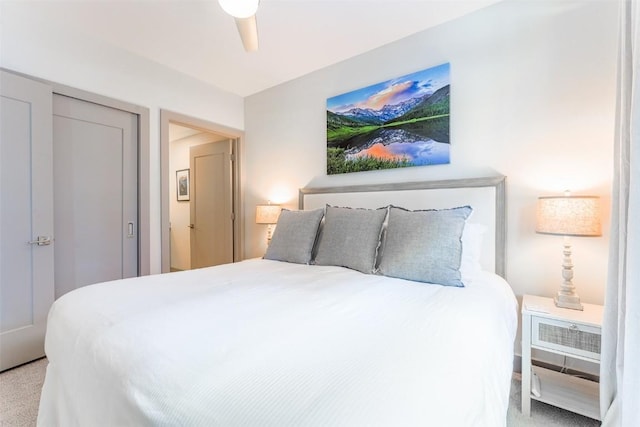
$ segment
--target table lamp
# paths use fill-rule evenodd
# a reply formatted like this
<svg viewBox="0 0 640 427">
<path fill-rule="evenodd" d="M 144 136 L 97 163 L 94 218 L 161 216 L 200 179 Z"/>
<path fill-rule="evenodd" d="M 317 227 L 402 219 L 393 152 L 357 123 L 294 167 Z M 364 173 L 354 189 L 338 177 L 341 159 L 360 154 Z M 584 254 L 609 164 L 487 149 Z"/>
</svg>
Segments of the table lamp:
<svg viewBox="0 0 640 427">
<path fill-rule="evenodd" d="M 563 282 L 554 300 L 556 306 L 571 309 L 582 310 L 583 306 L 572 282 L 573 276 L 573 266 L 571 258 L 571 245 L 569 236 L 601 236 L 600 203 L 599 197 L 591 196 L 572 196 L 566 191 L 565 196 L 549 197 L 539 197 L 537 205 L 536 232 L 544 234 L 560 235 L 564 236 L 564 243 L 562 271 Z"/>
<path fill-rule="evenodd" d="M 266 204 L 268 205 L 256 205 L 256 224 L 268 224 L 267 237 L 267 243 L 270 243 L 272 237 L 273 229 L 273 225 L 277 223 L 281 211 L 281 207 L 278 205 Z"/>
</svg>

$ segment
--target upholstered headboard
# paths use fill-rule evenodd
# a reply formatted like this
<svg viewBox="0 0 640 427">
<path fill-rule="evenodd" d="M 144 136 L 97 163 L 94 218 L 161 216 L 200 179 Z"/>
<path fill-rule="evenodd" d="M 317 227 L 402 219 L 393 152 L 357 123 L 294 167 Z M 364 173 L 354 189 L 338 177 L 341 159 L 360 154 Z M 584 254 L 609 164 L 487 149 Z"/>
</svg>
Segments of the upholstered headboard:
<svg viewBox="0 0 640 427">
<path fill-rule="evenodd" d="M 299 209 L 314 209 L 327 205 L 372 208 L 377 208 L 391 204 L 409 209 L 438 209 L 469 205 L 474 211 L 469 221 L 485 225 L 487 230 L 483 244 L 481 264 L 484 269 L 505 277 L 506 269 L 506 203 L 505 186 L 506 178 L 502 176 L 452 180 L 411 182 L 327 187 L 303 188 L 299 189 Z"/>
</svg>

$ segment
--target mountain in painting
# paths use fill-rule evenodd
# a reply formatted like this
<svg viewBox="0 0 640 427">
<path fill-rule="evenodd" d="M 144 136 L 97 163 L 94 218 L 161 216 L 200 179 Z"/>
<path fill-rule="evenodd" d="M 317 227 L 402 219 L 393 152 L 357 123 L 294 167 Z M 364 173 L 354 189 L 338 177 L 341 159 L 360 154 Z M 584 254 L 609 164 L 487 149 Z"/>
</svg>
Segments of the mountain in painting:
<svg viewBox="0 0 640 427">
<path fill-rule="evenodd" d="M 420 118 L 435 116 L 449 113 L 449 105 L 450 85 L 446 85 L 439 89 L 433 93 L 410 99 L 406 101 L 393 105 L 386 105 L 379 110 L 367 108 L 353 108 L 341 113 L 335 113 L 328 111 L 328 121 L 336 123 L 340 117 L 342 125 L 352 127 L 370 125 L 380 125 Z M 339 124 L 336 128 L 340 128 Z"/>
<path fill-rule="evenodd" d="M 371 124 L 364 121 L 341 115 L 327 110 L 327 131 L 333 131 L 338 130 L 345 127 L 360 127 L 365 126 Z"/>
<path fill-rule="evenodd" d="M 435 116 L 449 114 L 450 101 L 450 85 L 446 85 L 439 89 L 430 96 L 421 98 L 419 103 L 415 105 L 409 110 L 385 122 L 387 124 L 397 122 L 401 122 L 409 120 Z"/>
<path fill-rule="evenodd" d="M 382 109 L 378 110 L 357 108 L 353 108 L 339 115 L 368 124 L 378 125 L 392 120 L 412 110 L 430 95 L 424 95 L 421 97 L 416 97 L 394 105 L 385 105 Z"/>
</svg>

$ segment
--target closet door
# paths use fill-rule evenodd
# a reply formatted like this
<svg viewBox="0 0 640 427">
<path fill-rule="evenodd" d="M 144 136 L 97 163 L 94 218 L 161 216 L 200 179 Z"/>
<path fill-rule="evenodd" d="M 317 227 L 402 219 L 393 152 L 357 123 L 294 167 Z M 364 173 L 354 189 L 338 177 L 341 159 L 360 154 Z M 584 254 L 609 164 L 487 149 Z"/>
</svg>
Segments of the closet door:
<svg viewBox="0 0 640 427">
<path fill-rule="evenodd" d="M 47 314 L 54 297 L 53 185 L 52 162 L 52 95 L 50 86 L 0 71 L 0 305 L 0 371 L 44 356 L 44 338 Z"/>
<path fill-rule="evenodd" d="M 53 98 L 54 206 L 56 242 L 55 261 L 55 294 L 56 298 L 74 289 L 93 283 L 138 276 L 138 139 L 137 116 L 132 113 L 56 94 Z"/>
</svg>

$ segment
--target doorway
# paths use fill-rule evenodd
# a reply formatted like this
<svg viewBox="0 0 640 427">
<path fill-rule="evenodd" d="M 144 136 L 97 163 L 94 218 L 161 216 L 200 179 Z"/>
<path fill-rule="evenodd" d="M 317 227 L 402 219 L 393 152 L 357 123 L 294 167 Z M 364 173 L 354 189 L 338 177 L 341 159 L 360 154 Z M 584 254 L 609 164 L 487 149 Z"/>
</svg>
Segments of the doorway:
<svg viewBox="0 0 640 427">
<path fill-rule="evenodd" d="M 209 122 L 175 113 L 161 110 L 161 138 L 162 272 L 177 271 L 237 261 L 241 259 L 242 249 L 241 222 L 236 213 L 241 212 L 239 151 L 242 132 Z"/>
</svg>

